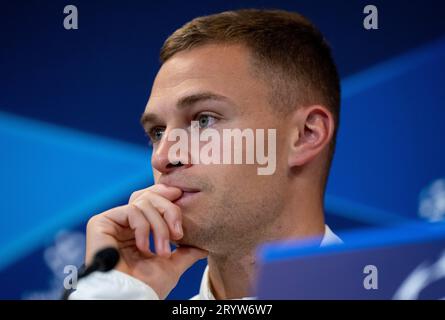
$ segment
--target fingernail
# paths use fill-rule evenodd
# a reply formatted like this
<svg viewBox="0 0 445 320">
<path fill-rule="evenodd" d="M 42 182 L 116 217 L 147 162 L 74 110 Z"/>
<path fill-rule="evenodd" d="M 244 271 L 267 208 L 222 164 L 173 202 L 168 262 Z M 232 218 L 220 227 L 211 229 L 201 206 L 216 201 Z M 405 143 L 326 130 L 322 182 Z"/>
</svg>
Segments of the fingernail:
<svg viewBox="0 0 445 320">
<path fill-rule="evenodd" d="M 182 227 L 180 222 L 175 222 L 175 231 L 182 236 L 183 234 L 183 232 Z"/>
</svg>

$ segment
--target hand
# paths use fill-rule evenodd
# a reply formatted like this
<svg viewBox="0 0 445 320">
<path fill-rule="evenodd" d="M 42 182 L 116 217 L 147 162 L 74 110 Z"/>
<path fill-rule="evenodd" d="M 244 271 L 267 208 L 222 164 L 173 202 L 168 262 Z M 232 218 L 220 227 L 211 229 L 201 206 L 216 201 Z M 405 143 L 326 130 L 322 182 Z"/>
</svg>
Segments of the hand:
<svg viewBox="0 0 445 320">
<path fill-rule="evenodd" d="M 147 188 L 133 193 L 127 205 L 114 208 L 93 217 L 88 222 L 87 231 L 86 266 L 90 263 L 98 250 L 110 246 L 118 249 L 121 258 L 116 269 L 142 281 L 151 287 L 158 295 L 163 300 L 175 286 L 183 273 L 197 261 L 206 257 L 208 253 L 203 250 L 192 247 L 179 247 L 172 253 L 170 249 L 170 239 L 177 240 L 183 238 L 182 221 L 182 216 L 180 208 L 172 202 L 182 195 L 182 190 L 161 184 L 157 184 Z M 149 244 L 149 237 L 150 229 L 153 233 L 156 254 L 150 251 Z"/>
</svg>

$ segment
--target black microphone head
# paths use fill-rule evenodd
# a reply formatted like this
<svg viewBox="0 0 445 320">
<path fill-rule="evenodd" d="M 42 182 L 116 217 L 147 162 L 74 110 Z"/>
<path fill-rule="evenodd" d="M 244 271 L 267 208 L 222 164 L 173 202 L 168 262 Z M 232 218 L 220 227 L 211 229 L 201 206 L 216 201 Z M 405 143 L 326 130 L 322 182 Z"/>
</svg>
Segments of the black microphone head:
<svg viewBox="0 0 445 320">
<path fill-rule="evenodd" d="M 114 248 L 110 247 L 101 250 L 96 253 L 93 264 L 97 265 L 97 269 L 95 270 L 105 272 L 112 270 L 117 264 L 119 260 L 120 256 L 118 250 Z"/>
</svg>

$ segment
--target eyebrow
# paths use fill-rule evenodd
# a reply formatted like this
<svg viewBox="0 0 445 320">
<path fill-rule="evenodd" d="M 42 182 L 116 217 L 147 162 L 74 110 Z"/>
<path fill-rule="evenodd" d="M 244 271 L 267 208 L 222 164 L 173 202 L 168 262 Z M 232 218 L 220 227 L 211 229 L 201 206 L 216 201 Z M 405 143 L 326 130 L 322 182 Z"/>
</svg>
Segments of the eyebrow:
<svg viewBox="0 0 445 320">
<path fill-rule="evenodd" d="M 182 109 L 193 106 L 198 103 L 211 100 L 215 101 L 219 101 L 228 102 L 234 104 L 228 97 L 211 92 L 205 91 L 207 92 L 201 92 L 189 95 L 182 97 L 177 101 L 176 106 L 177 109 Z M 141 117 L 140 121 L 141 125 L 145 128 L 149 123 L 160 123 L 161 121 L 160 117 L 153 113 L 148 113 L 144 112 Z"/>
<path fill-rule="evenodd" d="M 180 109 L 186 108 L 198 103 L 201 102 L 210 100 L 219 101 L 231 102 L 230 99 L 225 96 L 217 94 L 210 92 L 199 92 L 201 93 L 190 94 L 192 95 L 185 96 L 179 99 L 177 103 L 177 108 Z"/>
</svg>

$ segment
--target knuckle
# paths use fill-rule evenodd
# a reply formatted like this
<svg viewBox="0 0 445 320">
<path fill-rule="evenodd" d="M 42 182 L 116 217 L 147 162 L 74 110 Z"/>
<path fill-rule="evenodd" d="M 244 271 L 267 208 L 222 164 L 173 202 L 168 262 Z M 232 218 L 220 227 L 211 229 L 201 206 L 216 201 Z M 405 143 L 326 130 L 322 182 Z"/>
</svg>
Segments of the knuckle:
<svg viewBox="0 0 445 320">
<path fill-rule="evenodd" d="M 90 229 L 96 225 L 97 225 L 101 218 L 100 214 L 98 214 L 93 216 L 88 220 L 87 224 L 87 228 Z"/>
<path fill-rule="evenodd" d="M 87 233 L 92 233 L 96 234 L 105 233 L 110 229 L 110 227 L 106 222 L 104 217 L 103 214 L 99 214 L 90 218 L 87 223 Z"/>
<path fill-rule="evenodd" d="M 134 192 L 130 195 L 129 202 L 135 201 L 133 200 L 138 196 L 139 192 L 140 191 L 136 191 Z"/>
<path fill-rule="evenodd" d="M 137 203 L 132 203 L 128 205 L 129 210 L 129 214 L 132 214 L 143 213 L 144 209 L 144 203 L 142 199 L 140 201 L 139 199 Z"/>
<path fill-rule="evenodd" d="M 137 200 L 142 197 L 143 199 L 144 195 L 148 192 L 144 189 L 136 191 L 135 191 L 131 194 L 129 202 L 133 202 Z"/>
</svg>

